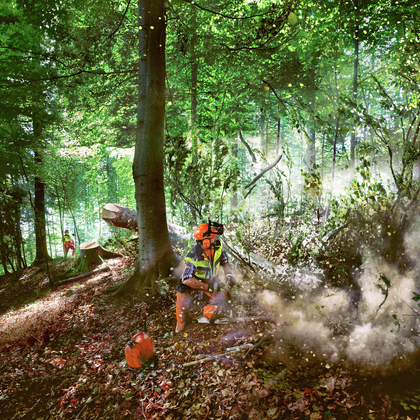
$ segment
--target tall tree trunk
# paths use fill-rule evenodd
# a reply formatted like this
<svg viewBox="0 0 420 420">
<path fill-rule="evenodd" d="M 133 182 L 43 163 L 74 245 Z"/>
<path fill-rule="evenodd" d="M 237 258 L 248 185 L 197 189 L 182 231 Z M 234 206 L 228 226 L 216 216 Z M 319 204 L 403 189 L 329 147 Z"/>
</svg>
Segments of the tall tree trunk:
<svg viewBox="0 0 420 420">
<path fill-rule="evenodd" d="M 266 148 L 265 152 L 266 158 L 268 161 L 269 147 L 269 142 L 268 125 L 268 119 L 266 120 L 265 129 L 265 138 Z"/>
<path fill-rule="evenodd" d="M 192 149 L 192 154 L 193 164 L 196 165 L 198 160 L 197 149 L 198 136 L 197 125 L 197 97 L 198 75 L 198 60 L 196 55 L 197 41 L 197 31 L 196 8 L 192 6 L 191 13 L 192 17 L 191 22 L 192 35 L 191 42 L 191 127 Z M 195 223 L 197 220 L 197 212 L 194 207 L 190 207 L 190 212 Z M 192 201 L 196 202 L 198 193 L 193 186 L 192 197 Z"/>
<path fill-rule="evenodd" d="M 1 260 L 4 270 L 5 274 L 10 274 L 7 264 L 7 255 L 8 249 L 7 245 L 5 241 L 6 231 L 6 227 L 4 213 L 0 211 L 0 256 Z"/>
<path fill-rule="evenodd" d="M 259 123 L 259 128 L 261 141 L 260 145 L 261 149 L 261 152 L 264 156 L 264 150 L 265 146 L 264 144 L 265 134 L 266 120 L 265 101 L 263 100 L 260 111 L 261 111 Z M 267 159 L 267 155 L 265 155 L 266 160 Z"/>
<path fill-rule="evenodd" d="M 34 158 L 37 169 L 36 170 L 37 176 L 35 177 L 34 196 L 35 235 L 36 243 L 36 254 L 34 263 L 39 263 L 50 259 L 47 248 L 46 220 L 45 197 L 45 186 L 39 175 L 40 169 L 42 165 L 42 157 L 39 151 L 35 150 L 34 154 Z M 33 120 L 33 133 L 36 141 L 40 144 L 42 143 L 42 128 L 40 123 L 35 117 Z"/>
<path fill-rule="evenodd" d="M 316 136 L 315 123 L 316 101 L 316 92 L 315 94 L 316 76 L 315 71 L 316 59 L 314 59 L 310 71 L 312 83 L 309 89 L 309 106 L 312 115 L 309 116 L 309 124 L 307 144 L 306 157 L 306 161 L 309 168 L 313 169 L 316 162 Z"/>
<path fill-rule="evenodd" d="M 21 229 L 21 210 L 23 195 L 19 188 L 15 187 L 12 193 L 12 200 L 11 204 L 10 209 L 12 215 L 11 220 L 13 221 L 12 226 L 16 257 L 17 265 L 18 269 L 26 268 L 26 266 L 23 254 L 23 241 Z"/>
<path fill-rule="evenodd" d="M 322 139 L 321 159 L 321 181 L 323 184 L 324 180 L 324 168 L 325 150 L 325 136 L 326 138 L 325 132 L 323 132 Z"/>
<path fill-rule="evenodd" d="M 47 247 L 46 222 L 45 199 L 45 185 L 39 177 L 35 177 L 35 182 L 34 204 L 35 218 L 35 229 L 36 249 L 35 262 L 40 262 L 44 261 L 49 258 Z M 41 158 L 38 152 L 35 152 L 35 162 L 39 165 L 43 164 Z"/>
<path fill-rule="evenodd" d="M 353 35 L 354 51 L 353 76 L 353 88 L 352 97 L 355 104 L 357 101 L 358 82 L 359 62 L 359 8 L 358 1 L 356 0 L 354 1 L 355 7 L 355 26 Z M 350 154 L 350 170 L 353 171 L 355 167 L 355 160 L 356 138 L 356 132 L 352 131 L 351 135 Z"/>
<path fill-rule="evenodd" d="M 283 118 L 279 117 L 277 123 L 277 128 L 276 147 L 276 157 L 280 154 L 280 150 L 282 137 L 282 119 Z M 282 152 L 283 154 L 283 151 Z"/>
<path fill-rule="evenodd" d="M 336 122 L 335 134 L 333 146 L 333 159 L 332 163 L 331 184 L 331 195 L 333 195 L 334 190 L 334 186 L 335 170 L 336 164 L 337 144 L 339 128 L 339 117 L 337 117 Z M 325 220 L 327 220 L 329 216 L 331 207 L 331 202 L 329 201 L 326 209 L 325 216 Z"/>
<path fill-rule="evenodd" d="M 236 190 L 231 197 L 230 202 L 231 206 L 230 211 L 230 215 L 232 219 L 233 219 L 236 223 L 238 219 L 237 214 L 238 199 L 237 192 Z M 234 155 L 235 162 L 237 162 L 238 154 L 238 145 L 236 141 L 235 142 L 232 153 L 233 157 Z"/>
<path fill-rule="evenodd" d="M 139 90 L 137 112 L 136 142 L 133 168 L 139 237 L 139 253 L 138 268 L 133 276 L 117 290 L 117 294 L 138 292 L 145 287 L 157 288 L 155 281 L 159 278 L 169 276 L 171 268 L 177 264 L 177 259 L 170 244 L 167 226 L 164 187 L 163 153 L 165 108 L 165 48 L 166 26 L 164 11 L 164 0 L 156 0 L 152 3 L 147 0 L 138 0 L 139 22 Z"/>
</svg>

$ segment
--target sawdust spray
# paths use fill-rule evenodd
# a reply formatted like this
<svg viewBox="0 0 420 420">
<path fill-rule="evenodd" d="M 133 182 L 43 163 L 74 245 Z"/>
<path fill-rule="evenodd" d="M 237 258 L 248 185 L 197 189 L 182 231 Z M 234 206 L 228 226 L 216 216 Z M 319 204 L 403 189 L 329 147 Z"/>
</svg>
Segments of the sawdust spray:
<svg viewBox="0 0 420 420">
<path fill-rule="evenodd" d="M 393 266 L 386 263 L 377 255 L 365 254 L 362 268 L 353 274 L 359 288 L 335 288 L 315 284 L 309 280 L 293 295 L 286 298 L 266 289 L 257 296 L 260 305 L 274 316 L 276 323 L 276 334 L 277 340 L 273 357 L 289 364 L 295 360 L 298 365 L 308 362 L 314 357 L 322 359 L 325 364 L 338 362 L 347 365 L 358 366 L 384 372 L 392 371 L 394 367 L 408 365 L 411 357 L 420 347 L 420 337 L 416 335 L 420 329 L 420 319 L 418 307 L 412 299 L 413 292 L 418 291 L 418 266 L 412 271 L 401 275 Z M 405 248 L 408 258 L 417 263 L 420 247 L 420 221 L 416 221 L 416 229 L 411 229 L 404 242 Z M 383 280 L 383 276 L 391 282 L 389 288 Z"/>
</svg>

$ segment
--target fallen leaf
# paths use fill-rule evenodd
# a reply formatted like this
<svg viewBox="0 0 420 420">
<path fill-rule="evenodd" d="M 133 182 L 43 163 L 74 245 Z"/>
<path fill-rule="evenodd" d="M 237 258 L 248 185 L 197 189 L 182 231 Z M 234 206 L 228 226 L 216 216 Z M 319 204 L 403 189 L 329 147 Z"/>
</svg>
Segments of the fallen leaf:
<svg viewBox="0 0 420 420">
<path fill-rule="evenodd" d="M 277 407 L 274 407 L 269 409 L 268 408 L 267 415 L 269 418 L 275 417 L 274 416 L 276 413 L 278 409 Z"/>
<path fill-rule="evenodd" d="M 330 393 L 332 394 L 334 389 L 335 382 L 335 378 L 330 378 L 327 382 L 325 386 Z"/>
</svg>

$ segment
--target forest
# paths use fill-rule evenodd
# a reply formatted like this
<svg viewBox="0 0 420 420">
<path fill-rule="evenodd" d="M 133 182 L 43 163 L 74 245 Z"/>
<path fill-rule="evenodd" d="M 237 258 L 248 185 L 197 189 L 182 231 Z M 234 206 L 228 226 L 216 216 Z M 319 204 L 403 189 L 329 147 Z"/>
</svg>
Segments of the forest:
<svg viewBox="0 0 420 420">
<path fill-rule="evenodd" d="M 0 412 L 3 419 L 327 419 L 420 419 L 420 196 L 420 8 L 411 0 L 68 0 L 1 0 L 0 7 Z M 229 299 L 224 322 L 209 323 L 203 315 L 205 298 L 193 301 L 185 331 L 175 333 L 178 286 L 190 251 L 195 245 L 194 228 L 212 221 L 225 227 L 219 237 L 237 284 L 225 286 Z M 153 341 L 153 356 L 132 368 L 126 356 L 138 332 Z"/>
</svg>

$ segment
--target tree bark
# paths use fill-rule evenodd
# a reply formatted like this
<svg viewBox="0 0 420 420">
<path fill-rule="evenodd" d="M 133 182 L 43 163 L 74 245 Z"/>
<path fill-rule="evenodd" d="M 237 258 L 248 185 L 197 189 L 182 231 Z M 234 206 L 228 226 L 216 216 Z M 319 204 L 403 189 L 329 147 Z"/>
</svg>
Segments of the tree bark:
<svg viewBox="0 0 420 420">
<path fill-rule="evenodd" d="M 335 170 L 336 164 L 337 146 L 337 142 L 339 131 L 339 122 L 340 118 L 338 116 L 336 119 L 336 126 L 334 139 L 333 148 L 333 160 L 332 164 L 331 181 L 330 191 L 332 195 L 334 191 L 334 186 Z M 326 222 L 329 217 L 330 212 L 331 208 L 331 203 L 329 200 L 325 213 L 325 218 Z"/>
<path fill-rule="evenodd" d="M 191 22 L 191 30 L 193 31 L 191 39 L 191 115 L 191 127 L 192 149 L 192 155 L 193 165 L 196 165 L 198 160 L 197 147 L 198 138 L 197 121 L 197 98 L 198 76 L 198 60 L 196 54 L 198 36 L 197 38 L 197 34 L 196 8 L 192 6 L 191 14 L 192 17 Z M 190 206 L 191 215 L 194 221 L 197 221 L 197 210 L 192 206 Z M 193 183 L 192 198 L 194 203 L 197 199 L 198 191 Z"/>
<path fill-rule="evenodd" d="M 282 118 L 280 117 L 278 117 L 277 125 L 277 129 L 276 146 L 276 158 L 280 153 L 281 142 L 282 132 Z"/>
<path fill-rule="evenodd" d="M 308 91 L 308 106 L 310 110 L 308 117 L 308 128 L 306 154 L 306 158 L 307 166 L 312 170 L 316 163 L 316 124 L 315 120 L 316 106 L 316 93 L 315 89 L 316 85 L 316 72 L 315 68 L 317 60 L 315 57 L 312 61 L 310 72 L 311 84 Z"/>
<path fill-rule="evenodd" d="M 357 101 L 358 82 L 359 62 L 359 33 L 360 29 L 359 22 L 359 5 L 357 1 L 355 1 L 355 26 L 353 35 L 354 49 L 353 84 L 353 88 L 352 97 L 355 104 Z M 353 171 L 355 167 L 355 161 L 356 139 L 356 134 L 354 129 L 351 134 L 350 153 L 350 170 Z"/>
<path fill-rule="evenodd" d="M 117 290 L 116 295 L 139 293 L 145 286 L 156 290 L 156 280 L 169 276 L 171 268 L 175 267 L 178 263 L 169 240 L 167 225 L 164 189 L 163 151 L 164 137 L 165 105 L 165 52 L 166 26 L 164 10 L 164 0 L 156 0 L 152 2 L 145 0 L 138 0 L 139 24 L 139 90 L 137 112 L 136 142 L 133 169 L 139 238 L 139 257 L 137 270 L 133 276 Z"/>
<path fill-rule="evenodd" d="M 230 201 L 231 206 L 230 207 L 230 215 L 233 221 L 236 222 L 238 221 L 237 209 L 238 205 L 238 200 L 237 191 L 235 190 L 232 195 Z M 235 142 L 232 153 L 234 158 L 236 162 L 237 161 L 238 155 L 238 146 L 237 142 Z"/>
<path fill-rule="evenodd" d="M 46 261 L 50 258 L 48 254 L 47 246 L 46 223 L 45 198 L 45 186 L 38 174 L 35 178 L 34 195 L 35 239 L 36 237 L 36 254 L 34 264 Z M 41 140 L 42 133 L 42 129 L 39 122 L 34 117 L 33 122 L 33 133 L 36 140 Z M 42 159 L 41 155 L 38 151 L 34 151 L 36 168 L 40 168 L 42 164 Z"/>
</svg>

